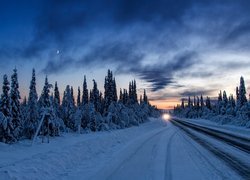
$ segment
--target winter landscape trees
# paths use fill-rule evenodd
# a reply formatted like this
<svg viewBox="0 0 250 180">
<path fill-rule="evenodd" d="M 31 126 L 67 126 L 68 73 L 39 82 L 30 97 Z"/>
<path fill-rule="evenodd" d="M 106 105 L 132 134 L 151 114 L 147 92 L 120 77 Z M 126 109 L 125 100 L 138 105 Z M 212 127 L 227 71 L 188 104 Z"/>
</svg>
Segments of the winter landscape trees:
<svg viewBox="0 0 250 180">
<path fill-rule="evenodd" d="M 117 94 L 116 81 L 111 70 L 108 71 L 104 84 L 104 98 L 102 93 L 98 88 L 97 82 L 93 79 L 93 88 L 89 90 L 87 86 L 86 76 L 84 76 L 83 83 L 83 91 L 78 87 L 76 100 L 74 94 L 73 87 L 67 85 L 61 100 L 57 81 L 54 86 L 51 85 L 46 75 L 46 77 L 42 92 L 39 99 L 36 88 L 36 76 L 34 68 L 32 71 L 32 76 L 29 89 L 28 100 L 26 103 L 26 97 L 21 104 L 20 102 L 20 96 L 17 69 L 15 68 L 11 77 L 11 88 L 7 75 L 3 75 L 3 81 L 2 92 L 0 102 L 0 142 L 11 143 L 18 141 L 21 138 L 25 138 L 32 139 L 38 127 L 39 123 L 42 123 L 40 131 L 44 135 L 48 135 L 52 136 L 59 135 L 61 131 L 68 132 L 73 131 L 81 132 L 100 131 L 104 130 L 125 128 L 145 122 L 149 116 L 159 116 L 159 111 L 149 104 L 145 89 L 142 97 L 138 103 L 137 95 L 136 82 L 135 80 L 129 83 L 129 90 L 124 89 L 120 91 L 119 100 Z M 45 118 L 41 121 L 43 116 Z M 52 89 L 54 90 L 52 94 Z"/>
<path fill-rule="evenodd" d="M 189 118 L 201 118 L 210 119 L 214 121 L 218 122 L 222 124 L 232 124 L 242 126 L 250 127 L 250 100 L 247 100 L 245 84 L 243 76 L 240 79 L 240 83 L 239 87 L 236 87 L 236 100 L 232 94 L 228 96 L 226 91 L 220 91 L 217 100 L 210 101 L 212 100 L 208 96 L 203 104 L 203 96 L 199 97 L 193 97 L 193 102 L 189 96 L 186 104 L 185 99 L 182 99 L 181 105 L 177 105 L 174 109 L 174 114 L 178 116 Z"/>
</svg>

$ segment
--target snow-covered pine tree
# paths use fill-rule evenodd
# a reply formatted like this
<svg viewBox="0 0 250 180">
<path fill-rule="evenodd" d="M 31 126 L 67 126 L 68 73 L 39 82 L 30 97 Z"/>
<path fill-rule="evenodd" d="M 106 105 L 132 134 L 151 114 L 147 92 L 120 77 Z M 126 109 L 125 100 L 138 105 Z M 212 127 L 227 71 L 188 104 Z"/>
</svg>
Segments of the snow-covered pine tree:
<svg viewBox="0 0 250 180">
<path fill-rule="evenodd" d="M 73 99 L 72 98 L 72 91 L 69 85 L 67 85 L 65 90 L 64 93 L 62 104 L 62 118 L 66 127 L 73 129 L 74 129 L 75 125 L 74 124 L 74 117 L 73 117 L 75 112 L 75 108 Z"/>
<path fill-rule="evenodd" d="M 128 93 L 126 89 L 123 89 L 123 104 L 126 105 L 129 103 L 129 97 Z"/>
<path fill-rule="evenodd" d="M 3 82 L 1 99 L 0 104 L 0 141 L 3 142 L 8 143 L 15 142 L 16 140 L 15 136 L 13 134 L 13 129 L 11 113 L 10 101 L 9 92 L 10 89 L 9 84 L 8 78 L 6 74 L 3 77 Z"/>
<path fill-rule="evenodd" d="M 212 109 L 211 104 L 210 98 L 207 96 L 206 101 L 206 106 L 210 111 Z"/>
<path fill-rule="evenodd" d="M 94 98 L 93 95 L 92 90 L 90 90 L 90 94 L 89 103 L 93 103 L 94 102 Z"/>
<path fill-rule="evenodd" d="M 204 107 L 204 103 L 203 96 L 201 94 L 200 101 L 201 109 L 205 108 Z"/>
<path fill-rule="evenodd" d="M 100 105 L 99 107 L 100 102 L 99 97 L 99 91 L 97 87 L 97 84 L 95 80 L 93 80 L 93 84 L 92 95 L 93 100 L 91 102 L 94 104 L 95 110 L 99 112 L 99 109 Z"/>
<path fill-rule="evenodd" d="M 192 104 L 190 96 L 188 98 L 188 107 L 191 108 L 192 106 Z"/>
<path fill-rule="evenodd" d="M 80 87 L 78 87 L 78 91 L 77 100 L 77 107 L 80 107 L 81 105 L 81 94 Z"/>
<path fill-rule="evenodd" d="M 181 104 L 181 108 L 184 109 L 185 108 L 185 104 L 184 99 L 183 97 L 182 99 L 181 102 L 182 100 Z"/>
<path fill-rule="evenodd" d="M 146 104 L 148 104 L 148 99 L 145 88 L 144 90 L 143 97 L 143 102 Z"/>
<path fill-rule="evenodd" d="M 197 97 L 197 106 L 196 104 L 197 109 L 200 109 L 200 100 L 198 96 Z"/>
<path fill-rule="evenodd" d="M 139 100 L 140 106 L 143 102 L 142 95 L 140 95 L 140 98 Z"/>
<path fill-rule="evenodd" d="M 137 90 L 136 81 L 137 80 L 134 80 L 133 87 L 133 102 L 137 104 L 138 104 Z"/>
<path fill-rule="evenodd" d="M 75 108 L 75 104 L 74 91 L 72 85 L 71 87 L 71 100 L 72 98 L 74 108 Z"/>
<path fill-rule="evenodd" d="M 83 105 L 88 104 L 88 91 L 87 87 L 86 76 L 84 75 L 83 89 L 82 102 Z"/>
<path fill-rule="evenodd" d="M 239 92 L 239 106 L 241 107 L 245 104 L 247 103 L 246 92 L 245 84 L 244 79 L 241 75 L 240 81 Z"/>
<path fill-rule="evenodd" d="M 55 113 L 57 117 L 60 117 L 60 94 L 59 89 L 57 83 L 58 82 L 55 82 L 54 95 L 53 104 Z"/>
<path fill-rule="evenodd" d="M 9 83 L 7 75 L 5 74 L 3 77 L 3 81 L 2 92 L 3 90 L 1 97 L 0 110 L 3 114 L 6 117 L 10 117 L 11 115 L 10 101 L 9 92 L 10 89 L 9 84 L 11 83 Z"/>
<path fill-rule="evenodd" d="M 42 118 L 44 114 L 46 114 L 45 118 L 41 127 L 41 128 L 40 132 L 44 135 L 43 136 L 47 135 L 48 137 L 49 133 L 49 123 L 50 125 L 52 107 L 50 93 L 50 89 L 52 85 L 50 84 L 49 84 L 47 76 L 46 76 L 44 85 L 41 96 L 40 95 L 39 104 L 40 110 L 39 115 L 40 113 L 39 119 L 41 119 Z"/>
<path fill-rule="evenodd" d="M 123 102 L 123 93 L 121 88 L 120 88 L 119 101 L 119 102 Z"/>
<path fill-rule="evenodd" d="M 11 89 L 10 98 L 11 110 L 12 122 L 14 130 L 13 133 L 16 139 L 19 139 L 21 135 L 22 127 L 20 106 L 20 98 L 21 100 L 19 89 L 18 77 L 17 73 L 17 69 L 15 68 L 11 77 Z"/>
<path fill-rule="evenodd" d="M 89 106 L 89 116 L 90 120 L 89 118 L 88 128 L 92 131 L 96 131 L 96 119 L 95 112 L 95 108 L 93 103 L 90 103 Z"/>
<path fill-rule="evenodd" d="M 104 111 L 104 108 L 105 102 L 101 91 L 99 94 L 99 101 L 98 108 L 98 112 L 102 115 Z"/>
<path fill-rule="evenodd" d="M 112 82 L 112 87 L 113 97 L 113 101 L 116 102 L 117 102 L 118 97 L 117 99 L 117 93 L 116 82 L 115 77 Z"/>
<path fill-rule="evenodd" d="M 108 108 L 113 101 L 117 100 L 116 86 L 114 83 L 116 82 L 114 81 L 112 71 L 108 70 L 108 73 L 106 77 L 105 76 L 104 91 L 105 89 L 104 94 L 105 104 L 105 108 L 104 108 L 106 112 L 108 109 Z M 116 92 L 116 96 L 115 94 Z"/>
<path fill-rule="evenodd" d="M 35 69 L 33 69 L 32 72 L 32 78 L 30 84 L 29 91 L 28 104 L 28 108 L 27 113 L 28 113 L 25 125 L 25 136 L 31 139 L 33 136 L 38 126 L 38 115 L 39 115 L 37 102 L 38 98 L 37 92 L 36 89 L 36 82 Z"/>
<path fill-rule="evenodd" d="M 218 95 L 218 100 L 216 106 L 216 111 L 217 115 L 221 114 L 222 100 L 223 100 L 222 97 L 222 92 L 220 91 Z"/>
</svg>

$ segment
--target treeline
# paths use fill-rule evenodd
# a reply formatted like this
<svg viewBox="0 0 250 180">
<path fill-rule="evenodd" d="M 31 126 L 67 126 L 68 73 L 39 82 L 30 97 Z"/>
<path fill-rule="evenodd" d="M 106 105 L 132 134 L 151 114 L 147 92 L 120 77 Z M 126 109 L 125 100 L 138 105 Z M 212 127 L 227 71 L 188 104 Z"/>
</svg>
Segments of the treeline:
<svg viewBox="0 0 250 180">
<path fill-rule="evenodd" d="M 41 95 L 39 97 L 36 88 L 36 76 L 35 71 L 33 68 L 29 91 L 28 100 L 26 96 L 21 104 L 20 100 L 20 96 L 17 69 L 15 68 L 11 77 L 11 86 L 8 80 L 7 74 L 3 76 L 2 92 L 0 102 L 0 142 L 12 143 L 24 138 L 32 139 L 40 123 L 41 127 L 40 133 L 52 136 L 58 136 L 62 132 L 77 131 L 81 132 L 98 131 L 125 128 L 145 122 L 149 116 L 159 116 L 159 112 L 155 107 L 150 105 L 145 90 L 143 95 L 140 96 L 139 103 L 138 101 L 136 84 L 135 80 L 129 83 L 129 90 L 124 89 L 120 89 L 120 93 L 118 98 L 115 78 L 113 76 L 112 71 L 108 70 L 107 76 L 105 77 L 104 88 L 104 94 L 98 89 L 97 82 L 93 79 L 93 89 L 88 89 L 87 87 L 86 76 L 84 76 L 82 91 L 78 86 L 77 97 L 75 100 L 73 87 L 67 85 L 61 101 L 58 85 L 56 81 L 54 87 L 48 82 L 48 79 L 46 75 L 45 81 Z"/>
<path fill-rule="evenodd" d="M 226 91 L 220 91 L 217 100 L 213 101 L 208 97 L 204 100 L 202 95 L 199 97 L 195 97 L 191 100 L 189 96 L 187 100 L 182 99 L 181 105 L 177 105 L 174 109 L 174 113 L 175 115 L 187 118 L 201 118 L 210 119 L 214 121 L 218 122 L 222 124 L 232 124 L 242 126 L 250 127 L 250 100 L 247 99 L 247 95 L 245 85 L 244 79 L 242 76 L 240 79 L 240 85 L 236 87 L 236 91 L 235 96 L 231 95 L 227 95 Z"/>
</svg>

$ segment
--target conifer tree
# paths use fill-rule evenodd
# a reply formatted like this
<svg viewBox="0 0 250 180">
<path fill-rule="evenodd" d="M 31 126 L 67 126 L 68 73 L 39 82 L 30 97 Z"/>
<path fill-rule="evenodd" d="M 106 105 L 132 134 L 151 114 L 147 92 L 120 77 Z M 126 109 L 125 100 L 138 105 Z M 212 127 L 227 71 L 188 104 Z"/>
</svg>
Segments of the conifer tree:
<svg viewBox="0 0 250 180">
<path fill-rule="evenodd" d="M 113 101 L 116 102 L 117 102 L 118 97 L 117 99 L 117 93 L 116 82 L 115 77 L 112 83 L 112 87 L 113 97 Z"/>
<path fill-rule="evenodd" d="M 11 77 L 11 91 L 10 95 L 11 101 L 11 110 L 12 122 L 14 130 L 14 136 L 17 138 L 19 138 L 21 134 L 21 124 L 22 126 L 21 119 L 20 102 L 19 100 L 21 99 L 19 89 L 18 77 L 17 73 L 17 69 L 15 68 Z"/>
<path fill-rule="evenodd" d="M 84 75 L 83 89 L 82 102 L 83 105 L 88 104 L 88 91 L 87 87 L 86 76 Z"/>
<path fill-rule="evenodd" d="M 117 100 L 117 93 L 115 79 L 113 79 L 113 76 L 112 71 L 108 70 L 108 73 L 106 77 L 105 78 L 104 88 L 105 92 L 104 90 L 105 107 L 105 111 L 109 110 L 108 109 L 108 108 L 112 102 L 116 102 Z"/>
<path fill-rule="evenodd" d="M 73 102 L 73 106 L 75 107 L 75 103 L 74 92 L 72 85 L 71 87 L 71 98 Z"/>
<path fill-rule="evenodd" d="M 99 112 L 99 108 L 100 106 L 99 103 L 100 105 L 99 95 L 99 91 L 97 87 L 97 84 L 95 80 L 93 80 L 93 83 L 92 96 L 93 99 L 92 102 L 94 104 L 95 110 Z"/>
<path fill-rule="evenodd" d="M 239 106 L 241 107 L 246 103 L 247 103 L 246 93 L 245 82 L 244 84 L 244 79 L 242 76 L 240 79 L 239 94 Z"/>
<path fill-rule="evenodd" d="M 77 100 L 77 107 L 80 107 L 81 105 L 81 99 L 80 101 L 81 97 L 81 94 L 80 87 L 78 87 L 78 91 Z"/>
<path fill-rule="evenodd" d="M 51 107 L 50 96 L 49 94 L 50 92 L 51 85 L 49 84 L 47 76 L 46 76 L 44 85 L 41 97 L 40 100 L 41 98 L 41 106 L 44 108 L 49 108 Z"/>
<path fill-rule="evenodd" d="M 2 91 L 3 91 L 1 96 L 0 107 L 1 112 L 3 113 L 5 117 L 10 117 L 11 115 L 10 100 L 9 94 L 10 86 L 9 88 L 10 83 L 9 83 L 7 75 L 5 74 L 3 77 L 3 82 Z"/>
<path fill-rule="evenodd" d="M 37 103 L 38 97 L 36 89 L 36 82 L 35 69 L 33 69 L 32 72 L 32 78 L 30 84 L 28 102 L 28 108 L 27 113 L 28 113 L 26 125 L 26 136 L 29 138 L 31 138 L 34 134 L 38 125 L 38 107 Z"/>
<path fill-rule="evenodd" d="M 9 94 L 10 86 L 9 88 L 9 83 L 6 73 L 3 77 L 3 82 L 1 99 L 0 104 L 0 116 L 2 123 L 0 123 L 0 141 L 7 143 L 10 143 L 16 141 L 16 139 L 14 135 L 13 134 L 13 128 L 11 114 L 10 99 Z"/>
<path fill-rule="evenodd" d="M 148 105 L 148 98 L 146 92 L 146 90 L 144 88 L 143 101 L 146 105 L 147 103 Z"/>
<path fill-rule="evenodd" d="M 56 81 L 55 83 L 54 94 L 54 98 L 53 103 L 54 101 L 54 108 L 56 116 L 58 116 L 59 118 L 60 114 L 60 94 L 59 89 Z"/>
<path fill-rule="evenodd" d="M 201 109 L 203 109 L 204 105 L 204 103 L 203 96 L 201 94 L 200 101 Z"/>
<path fill-rule="evenodd" d="M 64 121 L 64 124 L 69 128 L 74 129 L 75 125 L 74 122 L 74 118 L 73 116 L 75 112 L 74 102 L 72 96 L 72 91 L 69 85 L 67 85 L 65 90 L 64 93 L 62 104 L 62 117 Z"/>
<path fill-rule="evenodd" d="M 119 102 L 123 102 L 123 93 L 121 87 L 120 89 Z"/>
<path fill-rule="evenodd" d="M 141 94 L 140 97 L 140 101 L 139 99 L 140 105 L 143 104 L 143 99 Z"/>
<path fill-rule="evenodd" d="M 212 109 L 211 104 L 210 98 L 207 96 L 206 102 L 206 106 L 210 111 Z"/>
<path fill-rule="evenodd" d="M 191 108 L 192 106 L 192 104 L 190 96 L 189 95 L 188 102 L 188 107 Z"/>
<path fill-rule="evenodd" d="M 228 102 L 228 98 L 226 92 L 227 91 L 223 91 L 223 98 L 222 96 L 223 105 L 226 106 Z"/>
<path fill-rule="evenodd" d="M 181 106 L 182 109 L 186 108 L 185 107 L 184 99 L 182 99 Z"/>
</svg>

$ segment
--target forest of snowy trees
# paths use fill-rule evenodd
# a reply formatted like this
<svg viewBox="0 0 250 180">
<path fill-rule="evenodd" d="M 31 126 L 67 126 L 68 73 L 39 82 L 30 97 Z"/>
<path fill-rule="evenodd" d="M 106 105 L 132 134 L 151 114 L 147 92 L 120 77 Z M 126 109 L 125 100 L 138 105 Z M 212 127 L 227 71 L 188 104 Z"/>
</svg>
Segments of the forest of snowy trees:
<svg viewBox="0 0 250 180">
<path fill-rule="evenodd" d="M 242 76 L 240 79 L 240 83 L 239 87 L 236 87 L 236 100 L 232 94 L 228 96 L 225 90 L 223 93 L 220 90 L 217 100 L 212 100 L 208 97 L 204 100 L 202 95 L 199 97 L 193 97 L 193 100 L 189 96 L 187 100 L 183 99 L 181 105 L 177 105 L 174 109 L 174 113 L 175 115 L 187 118 L 200 118 L 209 119 L 220 123 L 221 124 L 232 124 L 234 125 L 250 127 L 250 99 L 247 101 L 247 96 L 244 79 Z"/>
<path fill-rule="evenodd" d="M 145 122 L 149 116 L 155 117 L 159 115 L 159 111 L 154 107 L 149 104 L 145 89 L 138 102 L 137 88 L 135 80 L 129 83 L 129 90 L 124 89 L 120 89 L 120 93 L 118 98 L 115 78 L 113 76 L 112 71 L 108 70 L 107 76 L 105 77 L 104 88 L 104 94 L 98 89 L 97 82 L 93 80 L 93 89 L 88 89 L 85 75 L 84 77 L 82 89 L 78 87 L 76 100 L 74 94 L 73 87 L 67 85 L 61 100 L 57 82 L 53 85 L 49 83 L 47 76 L 46 75 L 45 81 L 41 95 L 39 97 L 36 88 L 36 76 L 35 71 L 33 68 L 29 91 L 28 99 L 25 97 L 21 104 L 20 102 L 20 96 L 17 69 L 15 68 L 11 77 L 11 85 L 6 74 L 3 78 L 2 92 L 0 102 L 0 141 L 6 143 L 13 143 L 25 138 L 32 139 L 34 136 L 40 124 L 41 126 L 39 134 L 54 136 L 60 135 L 60 132 L 86 132 L 125 128 Z"/>
</svg>

